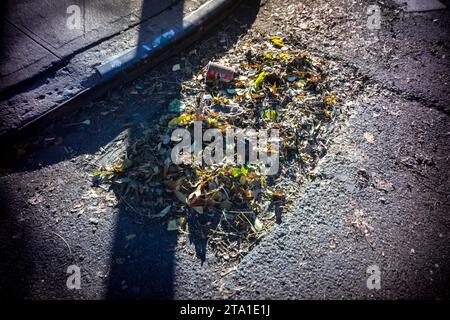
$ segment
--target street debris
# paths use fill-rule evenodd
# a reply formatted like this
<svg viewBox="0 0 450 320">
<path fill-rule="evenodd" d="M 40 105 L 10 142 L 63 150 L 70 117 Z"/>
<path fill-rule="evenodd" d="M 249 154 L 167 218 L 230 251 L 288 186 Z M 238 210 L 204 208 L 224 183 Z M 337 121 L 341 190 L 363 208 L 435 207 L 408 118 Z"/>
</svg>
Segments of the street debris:
<svg viewBox="0 0 450 320">
<path fill-rule="evenodd" d="M 369 239 L 371 234 L 374 231 L 374 227 L 367 221 L 367 216 L 365 212 L 361 209 L 355 209 L 352 219 L 351 224 L 360 236 L 362 236 L 367 242 L 372 249 L 373 249 L 373 245 Z"/>
<path fill-rule="evenodd" d="M 172 71 L 175 72 L 181 70 L 181 68 L 180 64 L 175 64 L 174 66 L 173 64 Z"/>
<path fill-rule="evenodd" d="M 394 187 L 392 183 L 388 181 L 386 181 L 382 179 L 375 174 L 373 172 L 372 177 L 372 183 L 375 188 L 382 191 L 389 192 L 393 191 L 394 189 Z"/>
<path fill-rule="evenodd" d="M 97 225 L 99 222 L 100 221 L 96 218 L 90 218 L 89 221 L 91 224 Z"/>
<path fill-rule="evenodd" d="M 362 169 L 358 169 L 357 172 L 356 182 L 360 189 L 361 189 L 365 188 L 369 186 L 370 178 L 370 177 L 366 170 L 361 168 Z"/>
<path fill-rule="evenodd" d="M 210 62 L 209 62 L 207 66 L 206 73 L 206 78 L 209 80 L 218 80 L 226 82 L 229 82 L 233 80 L 234 74 L 235 72 L 233 68 L 227 67 L 216 63 Z"/>
<path fill-rule="evenodd" d="M 32 205 L 36 205 L 40 203 L 44 200 L 44 197 L 40 194 L 39 193 L 35 193 L 29 200 L 28 198 L 28 203 L 30 203 Z"/>
<path fill-rule="evenodd" d="M 365 140 L 370 143 L 373 143 L 375 139 L 375 135 L 374 137 L 373 133 L 369 132 L 365 132 L 364 135 Z"/>
<path fill-rule="evenodd" d="M 314 178 L 313 170 L 320 158 L 325 156 L 330 124 L 346 109 L 346 100 L 361 87 L 362 81 L 354 79 L 351 87 L 342 87 L 343 79 L 349 75 L 341 73 L 335 76 L 336 65 L 299 48 L 279 36 L 261 37 L 247 41 L 231 51 L 229 56 L 218 62 L 210 62 L 187 81 L 183 82 L 180 98 L 171 101 L 168 106 L 169 113 L 154 121 L 151 126 L 141 129 L 141 133 L 129 143 L 124 157 L 110 166 L 103 166 L 95 172 L 94 181 L 110 184 L 123 205 L 135 214 L 164 223 L 168 231 L 178 231 L 200 239 L 207 239 L 217 256 L 229 261 L 242 258 L 275 222 L 283 211 L 297 196 L 303 183 Z M 189 161 L 178 165 L 172 162 L 171 153 L 177 142 L 171 139 L 172 132 L 179 127 L 194 132 L 194 122 L 201 122 L 204 130 L 214 128 L 224 133 L 229 129 L 279 130 L 280 136 L 279 156 L 280 168 L 276 175 L 264 175 L 260 167 L 247 162 L 238 165 L 225 162 L 211 165 Z M 267 153 L 271 154 L 273 146 L 269 143 Z"/>
</svg>

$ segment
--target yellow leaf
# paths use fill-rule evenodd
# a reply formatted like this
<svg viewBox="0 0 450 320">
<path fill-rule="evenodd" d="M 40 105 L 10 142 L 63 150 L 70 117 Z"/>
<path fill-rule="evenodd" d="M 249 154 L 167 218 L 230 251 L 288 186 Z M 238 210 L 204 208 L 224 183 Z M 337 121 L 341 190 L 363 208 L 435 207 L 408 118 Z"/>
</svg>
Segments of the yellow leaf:
<svg viewBox="0 0 450 320">
<path fill-rule="evenodd" d="M 264 80 L 265 78 L 265 76 L 266 74 L 264 70 L 263 72 L 261 72 L 255 81 L 253 85 L 255 89 L 258 89 Z"/>
<path fill-rule="evenodd" d="M 191 115 L 183 114 L 177 117 L 176 117 L 169 121 L 168 126 L 171 127 L 177 125 L 182 125 L 187 123 L 191 121 L 192 119 Z"/>
<path fill-rule="evenodd" d="M 179 227 L 183 226 L 186 222 L 186 218 L 184 217 L 179 217 L 177 221 Z"/>
<path fill-rule="evenodd" d="M 300 156 L 303 162 L 306 163 L 309 161 L 310 157 L 307 153 L 301 153 Z"/>
<path fill-rule="evenodd" d="M 241 174 L 241 170 L 238 168 L 232 168 L 234 167 L 230 168 L 230 171 L 233 176 L 233 177 L 237 177 Z"/>
<path fill-rule="evenodd" d="M 270 38 L 273 44 L 278 47 L 283 47 L 284 45 L 284 43 L 282 39 L 278 36 L 273 36 Z"/>
<path fill-rule="evenodd" d="M 218 121 L 216 119 L 208 118 L 207 117 L 207 121 L 210 126 L 214 126 L 214 127 L 218 125 Z"/>
<path fill-rule="evenodd" d="M 263 53 L 263 55 L 266 59 L 271 60 L 273 60 L 273 55 L 269 53 Z"/>
<path fill-rule="evenodd" d="M 124 171 L 125 171 L 123 166 L 121 165 L 115 165 L 114 167 L 113 165 L 112 171 L 115 173 L 124 173 Z"/>
<path fill-rule="evenodd" d="M 302 92 L 298 94 L 297 97 L 298 99 L 302 99 L 305 98 L 305 94 L 306 93 Z"/>
<path fill-rule="evenodd" d="M 298 80 L 300 81 L 296 82 L 296 87 L 301 88 L 299 89 L 303 89 L 306 85 L 306 81 L 302 80 Z"/>
<path fill-rule="evenodd" d="M 270 121 L 271 121 L 275 120 L 278 114 L 279 113 L 275 110 L 267 109 L 268 110 L 264 110 L 263 117 L 263 119 Z"/>
<path fill-rule="evenodd" d="M 265 176 L 262 176 L 261 179 L 261 186 L 265 188 L 267 187 L 267 181 Z"/>
<path fill-rule="evenodd" d="M 327 104 L 327 105 L 332 106 L 337 100 L 337 98 L 336 97 L 331 95 L 327 95 L 326 97 L 325 95 L 325 100 Z"/>
</svg>

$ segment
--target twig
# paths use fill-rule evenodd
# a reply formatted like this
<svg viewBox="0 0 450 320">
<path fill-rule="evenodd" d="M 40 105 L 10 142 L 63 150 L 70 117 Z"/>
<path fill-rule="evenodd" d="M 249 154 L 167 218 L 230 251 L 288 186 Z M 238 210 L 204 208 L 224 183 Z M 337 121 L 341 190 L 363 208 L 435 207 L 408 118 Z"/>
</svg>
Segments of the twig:
<svg viewBox="0 0 450 320">
<path fill-rule="evenodd" d="M 211 232 L 218 234 L 229 236 L 235 236 L 243 238 L 245 238 L 241 235 L 229 232 L 228 234 L 228 232 L 224 232 L 213 229 L 212 228 Z"/>
<path fill-rule="evenodd" d="M 64 241 L 64 242 L 66 245 L 68 247 L 70 256 L 72 256 L 72 253 L 71 248 L 69 244 L 62 236 L 55 232 L 51 232 L 54 234 Z"/>
</svg>

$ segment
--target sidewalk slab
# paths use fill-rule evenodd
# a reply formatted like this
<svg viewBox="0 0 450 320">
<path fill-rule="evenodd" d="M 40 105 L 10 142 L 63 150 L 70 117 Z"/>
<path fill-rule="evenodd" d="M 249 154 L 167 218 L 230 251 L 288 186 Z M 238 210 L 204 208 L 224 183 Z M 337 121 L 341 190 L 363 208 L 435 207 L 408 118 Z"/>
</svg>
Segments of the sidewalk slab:
<svg viewBox="0 0 450 320">
<path fill-rule="evenodd" d="M 403 10 L 406 12 L 421 12 L 446 9 L 446 6 L 439 1 L 437 0 L 395 0 L 396 3 L 400 5 L 406 5 L 405 9 Z"/>
<path fill-rule="evenodd" d="M 21 52 L 25 53 L 17 56 L 14 61 L 7 61 L 1 64 L 0 92 L 1 91 L 39 74 L 52 66 L 46 60 L 36 65 L 36 55 L 15 47 L 22 46 L 22 42 L 31 43 L 40 46 L 47 51 L 47 56 L 52 58 L 51 63 L 60 62 L 92 45 L 149 19 L 159 14 L 181 0 L 171 0 L 167 1 L 161 0 L 134 0 L 130 1 L 112 0 L 79 0 L 75 1 L 69 0 L 47 0 L 43 1 L 27 0 L 19 0 L 17 1 L 8 1 L 5 7 L 4 21 L 6 25 L 3 37 L 11 38 L 17 32 L 22 33 L 21 38 L 9 39 L 4 42 L 4 50 L 11 52 Z M 79 23 L 75 28 L 69 28 L 67 23 L 77 16 Z M 75 6 L 79 7 L 79 12 L 71 11 L 69 6 Z M 10 30 L 10 24 L 17 30 Z M 10 70 L 15 66 L 16 70 Z"/>
<path fill-rule="evenodd" d="M 30 38 L 13 25 L 5 21 L 3 25 L 4 34 L 1 47 L 2 57 L 0 61 L 0 88 L 4 88 L 24 80 L 35 74 L 37 74 L 46 70 L 60 59 L 44 47 Z"/>
<path fill-rule="evenodd" d="M 197 17 L 195 13 L 200 7 L 207 8 L 199 11 L 206 12 L 212 8 L 216 15 L 225 16 L 231 7 L 239 1 L 233 0 L 185 0 L 157 1 L 135 0 L 121 6 L 119 0 L 98 0 L 91 2 L 90 13 L 86 9 L 86 34 L 81 34 L 68 29 L 59 34 L 56 28 L 65 22 L 64 9 L 61 15 L 40 15 L 34 5 L 28 9 L 37 20 L 26 26 L 25 16 L 11 13 L 11 27 L 26 40 L 18 44 L 34 43 L 38 54 L 26 54 L 15 63 L 16 69 L 12 68 L 0 82 L 0 136 L 13 135 L 30 124 L 54 111 L 60 107 L 81 97 L 94 97 L 96 92 L 104 92 L 106 84 L 110 79 L 100 76 L 96 68 L 125 51 L 150 43 L 169 30 L 178 30 L 175 38 L 168 44 L 169 48 L 165 54 L 174 53 L 179 46 L 171 42 L 185 42 L 181 39 L 184 34 L 193 39 L 201 35 L 195 32 L 197 27 L 208 28 L 221 20 L 214 17 L 209 21 Z M 161 60 L 153 58 L 153 54 L 160 55 L 157 48 L 141 67 L 147 68 Z M 68 2 L 62 1 L 52 12 L 61 11 Z M 123 78 L 131 79 L 134 73 L 121 71 Z M 41 5 L 48 8 L 55 0 L 47 0 Z M 24 6 L 27 1 L 21 0 L 15 6 Z M 3 70 L 8 70 L 9 66 L 0 64 Z M 39 27 L 51 24 L 52 28 Z M 148 19 L 138 18 L 139 14 Z M 99 25 L 100 20 L 105 25 Z"/>
</svg>

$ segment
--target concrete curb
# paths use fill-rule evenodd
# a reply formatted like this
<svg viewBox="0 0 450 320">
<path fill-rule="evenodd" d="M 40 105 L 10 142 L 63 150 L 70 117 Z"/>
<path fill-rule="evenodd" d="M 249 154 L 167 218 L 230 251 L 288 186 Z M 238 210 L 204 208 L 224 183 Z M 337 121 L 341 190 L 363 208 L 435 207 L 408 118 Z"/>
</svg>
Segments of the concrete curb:
<svg viewBox="0 0 450 320">
<path fill-rule="evenodd" d="M 201 37 L 205 31 L 211 29 L 240 4 L 241 0 L 210 0 L 184 18 L 182 22 L 173 26 L 151 41 L 128 50 L 95 67 L 98 75 L 98 80 L 90 86 L 52 108 L 48 111 L 22 124 L 16 128 L 10 129 L 0 134 L 0 142 L 9 144 L 47 126 L 68 112 L 75 110 L 87 101 L 100 96 L 109 89 L 122 83 L 132 80 L 152 67 L 178 52 Z"/>
</svg>

